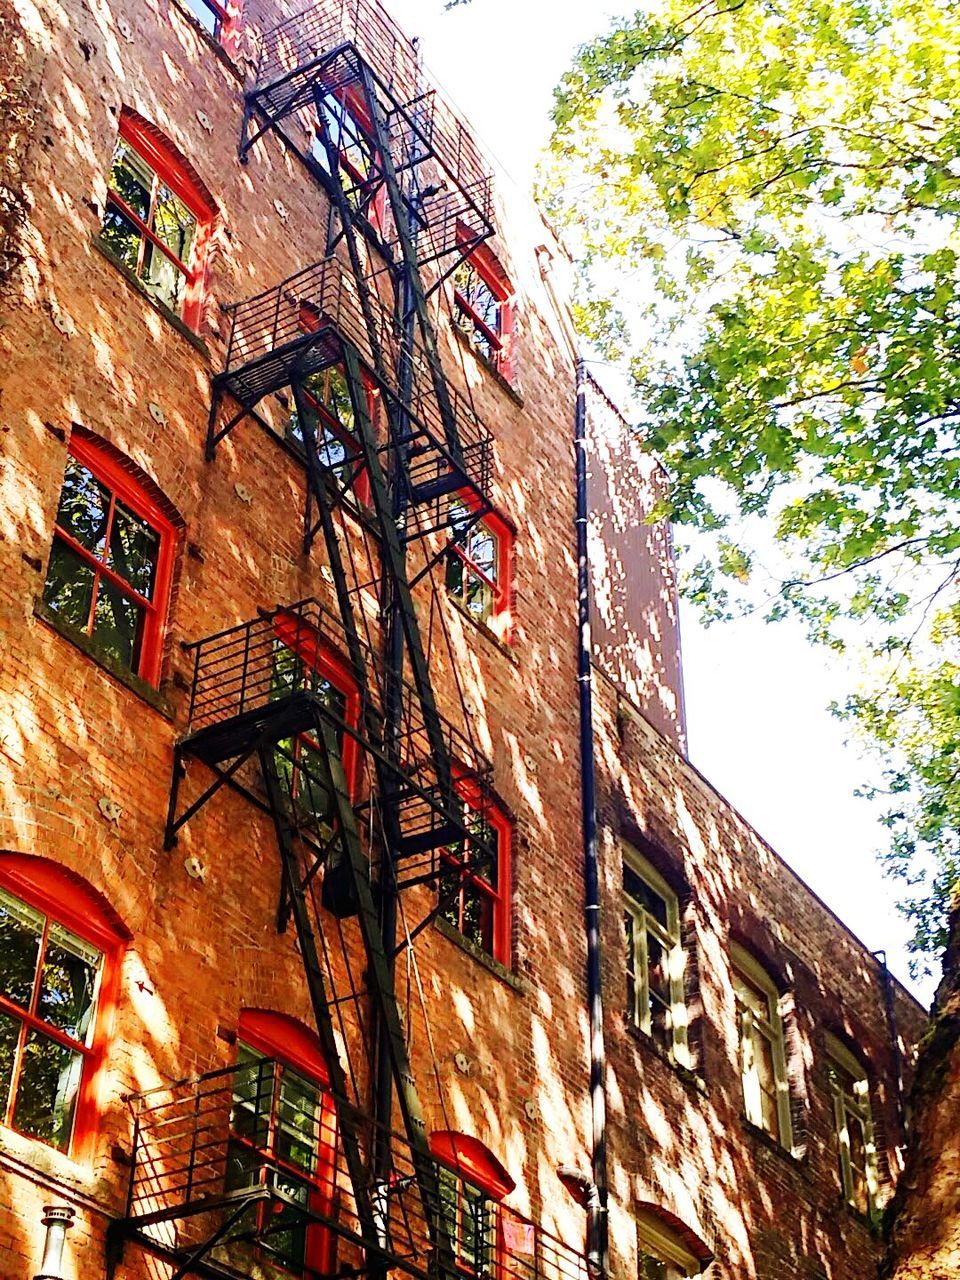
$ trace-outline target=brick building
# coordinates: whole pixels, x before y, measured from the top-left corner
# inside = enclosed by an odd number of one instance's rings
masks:
[[[871,1219],[895,1181],[903,1132],[900,1084],[922,1012],[687,761],[669,531],[640,523],[659,482],[614,409],[577,364],[568,314],[569,264],[539,215],[504,182],[492,182],[481,148],[420,67],[415,47],[371,0],[329,1],[295,14],[265,1],[241,13],[214,0],[16,4],[2,16],[5,67],[0,396],[3,444],[0,885],[0,1276],[217,1278],[432,1273],[580,1280],[608,1257],[612,1276],[859,1280],[874,1274],[879,1251]],[[74,1211],[68,1232],[42,1221],[47,1204]],[[592,597],[593,662],[578,612]]]

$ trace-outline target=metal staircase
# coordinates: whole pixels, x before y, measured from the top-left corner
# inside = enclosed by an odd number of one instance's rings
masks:
[[[492,768],[473,745],[454,673],[438,698],[418,603],[446,549],[490,509],[491,437],[445,376],[431,314],[431,297],[460,262],[492,232],[490,178],[466,129],[423,78],[416,51],[372,0],[329,0],[287,20],[262,38],[256,84],[247,94],[239,157],[255,163],[259,141],[273,134],[307,166],[328,198],[326,257],[234,307],[225,369],[215,378],[205,451],[212,461],[225,437],[257,421],[275,431],[306,465],[305,552],[322,540],[330,597],[277,608],[195,644],[188,731],[177,746],[166,845],[227,786],[271,818],[282,865],[277,927],[293,924],[316,1027],[327,1063],[337,1134],[331,1194],[297,1205],[278,1165],[243,1185],[231,1185],[227,1155],[241,1102],[224,1072],[170,1088],[169,1099],[149,1104],[149,1141],[139,1121],[128,1211],[112,1228],[114,1262],[126,1240],[137,1240],[174,1264],[173,1277],[258,1275],[291,1220],[333,1233],[347,1250],[339,1273],[456,1278],[464,1273],[428,1139],[394,980],[394,959],[457,895],[465,877],[486,871],[497,853],[484,833],[484,812],[492,803]],[[325,677],[320,652],[341,655],[351,696]],[[211,778],[183,803],[186,761],[199,761]],[[177,1107],[184,1090],[196,1109],[191,1129]],[[401,893],[419,916],[399,930]],[[172,1108],[167,1148],[162,1137],[166,1106]],[[304,1262],[305,1277],[328,1273]]]

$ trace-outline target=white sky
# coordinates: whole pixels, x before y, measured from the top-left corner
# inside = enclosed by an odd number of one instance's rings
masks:
[[[844,730],[826,711],[827,704],[850,690],[846,674],[827,652],[809,647],[799,626],[750,620],[703,629],[688,608],[682,614],[685,683],[691,759],[871,949],[886,949],[891,970],[925,1000],[932,997],[932,983],[909,983],[905,946],[909,930],[894,908],[896,886],[883,876],[874,855],[885,835],[875,820],[880,812],[852,794],[871,771],[844,742]],[[420,36],[425,61],[473,126],[490,153],[522,188],[529,188],[537,156],[548,136],[553,87],[569,64],[578,44],[605,30],[611,17],[637,8],[630,2],[593,6],[562,0],[478,0],[445,13],[442,0],[385,0],[407,33]]]

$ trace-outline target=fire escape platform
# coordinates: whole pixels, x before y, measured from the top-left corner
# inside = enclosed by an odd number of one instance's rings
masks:
[[[226,719],[212,723],[183,739],[180,744],[181,750],[208,765],[215,765],[249,753],[265,738],[275,741],[303,734],[315,726],[318,713],[330,718],[329,710],[322,696],[304,689],[271,700]]]
[[[415,1172],[425,1161],[438,1169],[430,1155],[418,1154],[401,1134],[390,1133],[391,1164],[379,1176],[370,1171],[357,1183],[351,1182],[341,1142],[326,1145],[323,1166],[297,1175],[287,1161],[265,1158],[247,1186],[231,1186],[231,1155],[249,1147],[248,1133],[264,1122],[272,1107],[275,1063],[264,1059],[254,1064],[229,1067],[160,1086],[128,1100],[135,1122],[127,1211],[109,1227],[114,1260],[119,1260],[124,1243],[135,1243],[175,1266],[174,1275],[209,1277],[213,1280],[249,1280],[260,1274],[276,1232],[325,1232],[334,1243],[336,1275],[354,1276],[375,1268],[414,1280],[487,1280],[493,1274],[517,1280],[590,1280],[585,1257],[531,1221],[507,1210],[513,1231],[499,1233],[496,1245],[485,1245],[472,1265],[457,1262],[449,1273],[438,1266],[429,1223],[441,1205],[425,1201]],[[358,1133],[362,1152],[370,1151],[385,1131],[368,1119]],[[291,1178],[310,1186],[319,1203],[308,1205],[288,1190]],[[323,1119],[317,1114],[314,1131],[303,1131],[316,1148],[324,1143]],[[362,1224],[372,1219],[378,1225],[374,1239]]]
[[[447,528],[451,502],[460,493],[470,494],[471,506],[480,516],[492,508],[493,437],[465,397],[452,387],[448,388],[449,420],[444,422],[429,378],[427,357],[417,342],[404,351],[399,341],[395,322],[382,297],[391,288],[386,271],[374,272],[359,286],[339,257],[332,255],[235,305],[225,368],[214,380],[215,402],[226,392],[249,412],[267,396],[306,381],[321,370],[343,363],[348,346],[358,355],[368,390],[382,401],[386,421],[402,424],[402,434],[381,438],[381,453],[401,448],[405,452],[409,502],[416,513],[419,533]],[[400,395],[400,367],[406,359],[412,372],[407,396]],[[451,425],[458,445],[455,453],[447,442]],[[388,366],[389,378],[376,374],[377,364]],[[345,434],[356,436],[356,425],[345,424]],[[213,432],[214,443],[223,438],[226,429]]]
[[[284,125],[292,116],[308,120],[318,95],[362,102],[367,95],[375,95],[397,174],[419,173],[403,190],[409,216],[426,234],[421,250],[421,263],[469,252],[493,233],[491,171],[469,129],[436,89],[427,83],[415,48],[376,6],[364,2],[336,7],[317,5],[288,18],[260,38],[255,84],[246,94],[248,116],[261,122],[261,128],[252,138],[245,133],[240,156],[245,156],[256,137],[272,128],[325,187],[330,180],[313,151],[303,146],[301,128]],[[380,215],[366,225],[389,251],[399,251],[397,229]],[[360,197],[365,183],[359,181],[351,193]]]

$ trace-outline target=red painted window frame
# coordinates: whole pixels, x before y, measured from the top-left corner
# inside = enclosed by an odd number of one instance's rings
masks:
[[[362,89],[354,83],[330,88],[325,91],[338,100],[355,119],[376,156],[377,151],[371,114]],[[365,216],[380,236],[384,235],[384,215],[386,207],[386,189],[383,182],[379,182]],[[360,172],[341,148],[339,155],[339,161],[359,191],[371,183],[370,175]]]
[[[240,0],[231,0],[225,5],[219,0],[200,0],[212,12],[218,23],[218,29],[212,34],[204,30],[204,34],[217,42],[234,59],[240,52],[239,43],[243,7]],[[190,12],[190,5],[185,6]]]
[[[317,1151],[317,1175],[313,1178],[295,1165],[289,1165],[272,1152],[278,1092],[275,1073],[270,1125],[270,1148],[261,1148],[247,1139],[232,1133],[231,1140],[261,1155],[278,1167],[313,1185],[315,1193],[310,1196],[310,1208],[328,1217],[334,1216],[337,1168],[336,1157],[338,1134],[335,1108],[329,1088],[329,1070],[318,1038],[304,1025],[288,1015],[269,1010],[243,1009],[238,1022],[237,1040],[269,1060],[288,1067],[317,1085],[321,1094],[320,1134]],[[329,1274],[334,1264],[336,1243],[333,1231],[321,1225],[314,1224],[307,1227],[304,1275]],[[270,1255],[271,1264],[291,1274],[297,1273]],[[268,1204],[258,1207],[258,1216],[269,1212]]]
[[[217,213],[216,206],[187,162],[157,128],[127,108],[122,108],[117,136],[132,147],[153,172],[187,207],[197,220],[196,233],[191,253],[191,263],[182,263],[152,230],[108,184],[107,202],[112,203],[132,222],[143,236],[184,274],[187,284],[180,318],[192,330],[197,331],[201,317],[210,236]]]
[[[174,523],[120,459],[105,445],[74,430],[67,453],[85,467],[110,491],[111,500],[104,540],[104,558],[108,553],[111,524],[117,498],[150,525],[159,536],[155,584],[152,601],[146,598],[129,586],[124,579],[55,522],[54,535],[100,575],[108,579],[145,611],[144,631],[139,664],[134,674],[155,688],[158,684],[169,608],[178,531]],[[91,619],[98,595],[94,592],[91,602]]]
[[[360,693],[347,660],[339,654],[322,634],[295,614],[281,610],[274,616],[273,623],[276,637],[295,653],[304,663],[332,685],[345,699],[345,718],[347,725],[356,730],[359,725],[361,708]],[[358,740],[354,734],[344,731],[341,749],[341,756],[351,801],[356,801],[360,787],[362,756]]]
[[[345,446],[355,459],[361,452],[357,443],[322,403],[308,390],[304,388],[307,398],[327,427]],[[371,485],[369,473],[365,465],[361,463],[350,484],[354,497],[361,507],[369,508],[371,504]],[[301,299],[298,320],[299,326],[305,332],[317,331],[323,324],[323,318],[316,304]],[[376,435],[378,427],[380,398],[379,392],[365,372],[361,371],[366,396],[368,417]],[[331,367],[342,369],[343,365],[337,364]]]
[[[481,622],[495,633],[500,640],[507,644],[511,643],[513,635],[514,567],[514,552],[515,534],[512,524],[500,513],[492,509],[479,518],[478,523],[488,525],[496,537],[498,546],[497,569],[497,581],[493,582],[484,571],[479,568],[462,547],[451,538],[448,547],[448,554],[456,554],[470,571],[493,588],[494,594],[494,605],[489,617]],[[470,489],[459,490],[458,497],[470,510],[477,511],[481,505],[479,500]]]
[[[514,322],[513,291],[510,281],[497,257],[485,243],[472,248],[465,260],[473,266],[480,278],[500,304],[500,323],[499,332],[490,328],[455,286],[453,292],[455,309],[483,333],[496,350],[496,357],[493,361],[494,367],[508,381],[512,381],[514,374],[514,357],[513,326]],[[469,233],[464,229],[458,227],[458,235],[461,245],[469,242]]]
[[[455,779],[456,790],[463,801],[472,809],[483,817],[495,831],[497,836],[497,889],[479,876],[468,872],[466,882],[493,901],[493,948],[489,953],[492,959],[509,969],[511,961],[512,941],[512,854],[513,822],[502,807],[484,793],[471,777],[461,776]],[[451,865],[459,865],[458,860],[442,848],[440,858]],[[462,903],[464,884],[463,880],[456,901]]]
[[[431,1153],[436,1161],[455,1176],[460,1184],[467,1182],[484,1196],[495,1216],[494,1223],[495,1241],[492,1274],[499,1277],[505,1274],[504,1264],[506,1260],[505,1243],[502,1230],[502,1200],[515,1189],[516,1183],[493,1153],[478,1139],[460,1132],[449,1130],[432,1131],[428,1140]],[[476,1277],[479,1273],[475,1267],[462,1261],[458,1251],[455,1263],[464,1276]],[[462,1203],[462,1184],[459,1190],[458,1219]]]
[[[47,916],[43,939],[44,947],[51,920],[60,924],[102,951],[102,961],[93,1035],[88,1048],[0,994],[0,1010],[84,1056],[72,1132],[66,1155],[76,1162],[89,1163],[93,1157],[104,1102],[103,1091],[104,1066],[111,1041],[117,1010],[123,954],[132,936],[92,886],[47,858],[6,852],[0,855],[0,883],[8,892]],[[15,1098],[22,1055],[19,1045],[9,1099]],[[39,1137],[23,1135],[27,1140],[50,1146]],[[0,1124],[17,1132],[4,1118]]]

